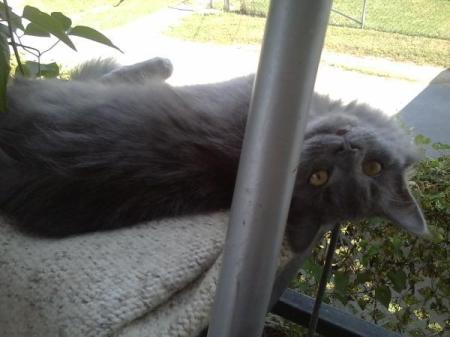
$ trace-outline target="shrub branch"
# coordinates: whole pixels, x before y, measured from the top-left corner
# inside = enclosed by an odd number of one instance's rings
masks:
[[[12,47],[17,61],[19,70],[22,75],[24,75],[25,74],[20,58],[15,40],[10,15],[10,9],[7,0],[4,0],[5,10],[5,15],[8,26],[11,42]]]

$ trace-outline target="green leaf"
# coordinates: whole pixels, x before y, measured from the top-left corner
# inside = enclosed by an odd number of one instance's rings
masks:
[[[444,241],[446,236],[446,232],[445,232],[444,228],[440,228],[436,226],[432,225],[429,225],[429,230],[431,234],[431,238],[434,243],[438,244]]]
[[[394,235],[393,237],[389,238],[389,240],[396,251],[398,254],[398,252],[404,244],[404,242],[401,236],[399,235]]]
[[[3,24],[0,24],[0,34],[4,34],[5,36],[9,36],[9,30],[7,26]]]
[[[24,33],[27,35],[33,36],[44,37],[50,37],[50,33],[46,30],[41,28],[41,27],[32,22],[30,22],[25,29]]]
[[[373,257],[378,255],[381,246],[377,244],[375,244],[368,247],[367,252],[362,256],[361,262],[364,266],[368,266],[369,263]]]
[[[59,22],[65,31],[69,30],[72,24],[72,23],[71,19],[60,12],[53,12],[51,13],[51,17],[52,17]]]
[[[55,62],[47,64],[39,64],[38,62],[30,61],[26,61],[23,65],[25,76],[32,77],[38,77],[53,78],[58,76],[59,74],[59,67]],[[17,73],[17,68],[16,71]]]
[[[58,76],[60,72],[59,66],[54,62],[47,64],[41,64],[41,70],[39,75],[46,78],[54,78]]]
[[[389,279],[392,283],[395,291],[400,292],[405,289],[406,289],[406,283],[407,277],[403,270],[399,270],[395,271],[389,271],[387,275]]]
[[[383,285],[378,287],[375,290],[375,297],[377,301],[387,308],[388,308],[391,300],[391,293],[390,289],[386,286]]]
[[[426,145],[431,143],[431,139],[420,134],[415,137],[415,144],[418,145]]]
[[[372,278],[371,273],[370,273],[366,271],[364,272],[358,273],[356,277],[356,283],[360,284],[362,283],[369,282]]]
[[[27,19],[31,22],[39,26],[43,30],[44,30],[60,39],[63,42],[74,50],[76,49],[73,43],[64,31],[64,27],[58,20],[34,7],[30,6],[25,6],[23,13],[23,17]]]
[[[309,287],[308,283],[306,282],[304,282],[300,281],[296,283],[296,289],[297,289],[301,292],[303,293],[307,291]]]
[[[26,63],[22,63],[22,68],[24,72],[22,75],[20,71],[18,66],[15,70],[15,75],[16,77],[21,75],[27,77],[38,77],[39,67],[37,62],[29,61],[24,62]]]
[[[24,28],[22,22],[22,18],[18,15],[12,11],[11,7],[9,7],[9,11],[11,23],[14,32],[17,28],[24,30]],[[6,7],[3,2],[0,2],[0,19],[5,20],[6,20],[6,15],[5,13]]]
[[[94,41],[108,46],[116,49],[121,52],[123,51],[113,44],[111,40],[106,37],[106,36],[94,29],[90,27],[84,26],[76,26],[72,28],[68,34],[80,37]]]
[[[439,143],[438,141],[438,143],[434,143],[432,144],[432,148],[436,150],[450,150],[450,144]]]
[[[10,69],[10,65],[9,61],[10,61],[9,47],[6,35],[0,33],[0,111],[2,112],[6,111],[7,101],[7,94],[6,96],[8,78],[9,78]]]
[[[348,303],[349,299],[349,297],[345,295],[342,295],[338,293],[335,295],[338,300],[344,305],[346,305]]]
[[[316,282],[317,283],[318,283],[321,277],[322,272],[323,268],[321,266],[314,262],[314,260],[310,257],[306,259],[302,267],[302,269],[306,271],[308,273],[313,276]]]
[[[349,275],[348,273],[340,272],[336,272],[334,276],[335,289],[339,294],[344,296],[347,295],[348,289],[349,279]]]
[[[379,253],[381,246],[377,244],[378,245],[374,245],[370,246],[367,252],[367,255],[370,257],[376,256]]]

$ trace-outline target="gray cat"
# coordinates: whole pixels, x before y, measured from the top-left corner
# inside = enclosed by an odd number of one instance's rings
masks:
[[[171,63],[163,59],[154,59],[134,66],[119,67],[112,61],[93,61],[79,68],[72,81],[16,79],[8,90],[8,112],[0,116],[0,211],[22,229],[38,234],[60,236],[132,225],[157,218],[219,210],[229,208],[233,191],[254,78],[250,76],[215,84],[173,87],[162,81],[172,73]],[[347,105],[316,94],[313,98],[293,197],[288,220],[288,235],[295,249],[306,229],[364,217],[383,216],[415,233],[427,233],[427,227],[421,211],[407,187],[405,172],[417,160],[416,151],[400,128],[379,112],[365,105],[354,103]]]

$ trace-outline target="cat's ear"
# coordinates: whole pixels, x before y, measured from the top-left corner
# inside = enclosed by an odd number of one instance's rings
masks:
[[[391,196],[386,196],[383,207],[383,215],[396,224],[413,233],[420,236],[426,236],[430,235],[427,224],[419,205],[411,193],[404,178],[402,176],[398,182],[396,188],[390,191]]]

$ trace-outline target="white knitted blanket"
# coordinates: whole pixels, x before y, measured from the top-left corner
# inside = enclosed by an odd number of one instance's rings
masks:
[[[207,326],[210,308],[214,297],[228,218],[226,213],[216,213],[209,215],[166,219],[115,231],[94,233],[62,239],[35,238],[20,233],[4,221],[0,221],[0,337],[111,337],[196,336]],[[281,259],[286,262],[293,254],[285,247]]]

